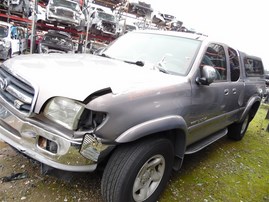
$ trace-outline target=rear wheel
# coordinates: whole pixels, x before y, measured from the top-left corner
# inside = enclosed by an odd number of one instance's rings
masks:
[[[228,137],[230,138],[238,141],[242,139],[244,136],[246,132],[250,121],[249,118],[249,114],[248,114],[243,121],[239,123],[235,123],[229,126],[228,131]]]
[[[104,171],[101,185],[101,189],[103,197],[107,202],[119,202],[126,201],[130,202],[137,201],[156,201],[163,190],[169,178],[171,173],[174,155],[174,151],[172,143],[170,140],[163,138],[164,139],[148,140],[121,146],[112,154]]]

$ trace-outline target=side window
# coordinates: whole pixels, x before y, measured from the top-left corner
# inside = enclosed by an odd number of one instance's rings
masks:
[[[259,76],[263,76],[264,72],[264,70],[262,62],[260,59],[253,57],[245,57],[244,60],[244,66],[245,68],[246,76],[251,77]]]
[[[230,67],[231,81],[237,81],[239,79],[240,75],[239,57],[237,51],[231,48],[228,48],[229,60]]]
[[[227,80],[227,65],[226,61],[225,52],[223,46],[222,46],[218,44],[210,44],[207,49],[202,61],[201,66],[201,67],[205,65],[213,66],[215,69],[217,73],[217,76],[216,81],[222,81]]]
[[[15,26],[11,26],[11,38],[13,39],[17,39],[18,35],[17,27]]]
[[[21,27],[19,30],[19,35],[20,39],[26,38],[25,37],[25,33],[23,29]]]

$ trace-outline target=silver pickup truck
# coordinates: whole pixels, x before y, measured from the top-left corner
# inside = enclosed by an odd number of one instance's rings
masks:
[[[97,55],[85,54],[76,54],[24,55],[4,61],[0,69],[0,138],[24,154],[49,167],[67,171],[91,172],[102,166],[104,170],[101,185],[101,190],[104,200],[121,202],[132,201],[156,201],[164,188],[173,170],[180,170],[184,156],[198,151],[226,135],[234,140],[241,140],[260,105],[265,89],[264,69],[261,58],[248,55],[225,44],[213,41],[208,37],[196,34],[162,31],[134,31],[121,36]]]

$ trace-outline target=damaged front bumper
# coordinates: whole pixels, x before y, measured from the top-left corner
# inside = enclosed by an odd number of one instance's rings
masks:
[[[57,8],[58,12],[62,13],[62,15],[60,15],[56,13],[49,11],[47,14],[47,20],[52,21],[56,21],[68,24],[75,26],[79,26],[81,22],[80,18],[75,16],[77,15],[73,12],[62,9],[58,9]]]
[[[96,29],[102,32],[102,34],[110,35],[115,36],[117,34],[116,31],[116,25],[105,21],[102,21],[98,23],[96,27]]]
[[[89,172],[96,170],[97,165],[96,161],[88,159],[81,155],[80,150],[82,140],[69,139],[48,131],[41,127],[34,125],[28,121],[20,119],[12,113],[4,106],[0,102],[0,139],[4,141],[24,154],[42,163],[57,169],[68,171]]]

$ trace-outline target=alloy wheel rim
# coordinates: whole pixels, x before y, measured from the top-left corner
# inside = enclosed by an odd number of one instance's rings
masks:
[[[144,165],[142,166],[135,179],[133,187],[133,199],[138,202],[139,201],[143,201],[147,199],[152,195],[159,185],[163,177],[165,169],[165,160],[163,156],[161,155],[155,155],[146,161]]]

